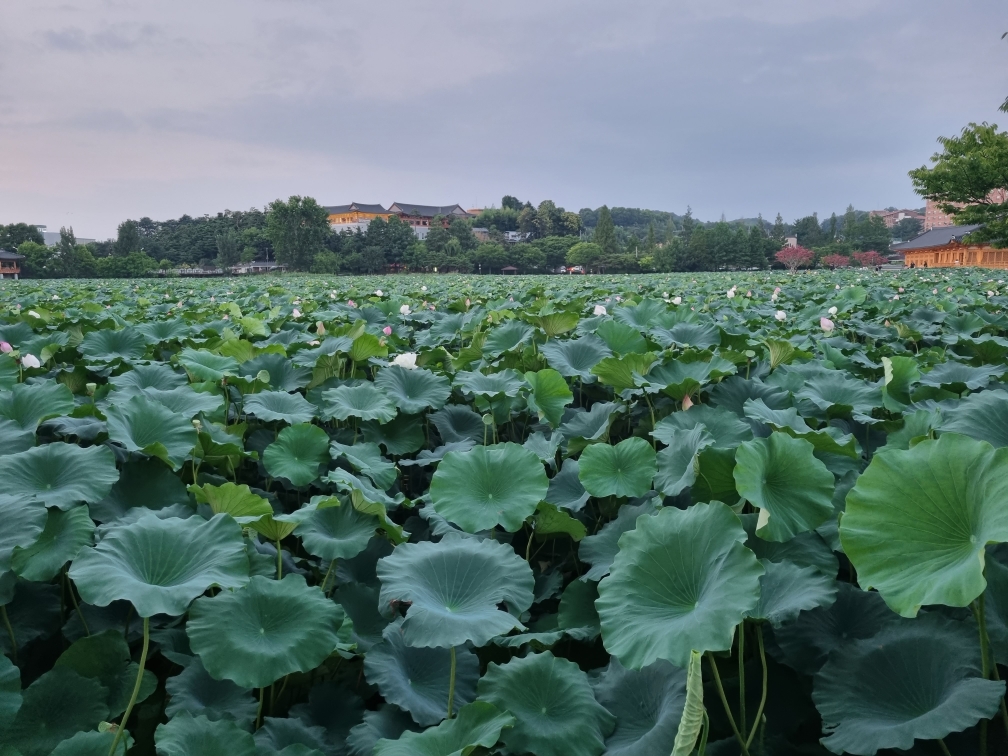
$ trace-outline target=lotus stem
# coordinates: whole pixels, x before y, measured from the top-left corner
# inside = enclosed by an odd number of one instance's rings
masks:
[[[262,719],[262,712],[264,696],[264,688],[260,688],[260,693],[257,711],[255,727],[256,731],[260,728]]]
[[[948,748],[942,739],[938,737],[937,741],[942,752],[945,756],[952,756]]]
[[[708,715],[704,707],[703,714],[701,736],[697,752],[699,756],[705,756],[705,751],[709,733],[710,724]]]
[[[326,586],[337,560],[336,559],[332,559],[322,582],[321,587],[323,594],[326,594]]]
[[[746,742],[747,747],[751,744],[758,728],[761,723],[765,723],[765,719],[763,713],[767,698],[767,690],[768,678],[763,636],[761,624],[757,624],[756,628],[759,651],[762,667],[762,689],[761,700],[754,720],[752,729]]]
[[[743,756],[750,756],[746,742],[743,738],[737,726],[726,697],[714,657],[710,651],[706,651],[706,656],[713,672],[717,689],[723,706],[734,734],[740,745]]]
[[[453,715],[455,689],[456,671],[456,650],[453,645],[450,650],[450,673],[449,690],[447,710],[447,719],[451,719]]]
[[[138,696],[141,687],[149,645],[149,617],[143,617],[143,646],[138,668],[137,676],[133,691],[130,700],[117,728],[113,742],[109,752],[109,756],[113,756],[124,731]]]
[[[77,601],[72,583],[70,581],[64,568],[63,575],[74,607],[83,627],[88,637],[91,635],[89,628]]]
[[[10,640],[12,651],[12,660],[15,665],[17,664],[18,649],[14,632],[7,613],[6,605],[0,606],[0,616],[2,616]]]
[[[739,624],[738,643],[738,667],[739,689],[739,704],[740,708],[739,719],[739,725],[741,733],[745,734],[747,731],[747,724],[745,698],[746,694],[745,679],[744,656],[745,622],[744,620]]]
[[[281,544],[278,538],[276,542],[277,556],[277,581],[281,580],[282,576],[282,555]]]

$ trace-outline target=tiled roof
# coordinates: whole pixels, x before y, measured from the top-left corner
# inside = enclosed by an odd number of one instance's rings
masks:
[[[405,215],[424,217],[432,218],[436,216],[467,216],[466,211],[458,204],[447,206],[430,206],[399,202],[395,202],[390,206],[389,211],[395,213],[401,213]]]
[[[962,226],[950,226],[935,228],[909,241],[893,245],[891,250],[902,252],[946,246],[953,242],[960,242],[964,236],[978,229],[981,225],[964,225]]]
[[[348,205],[332,206],[326,206],[324,209],[331,215],[356,211],[366,213],[383,214],[387,212],[385,208],[379,204],[368,204],[352,202]]]
[[[0,259],[5,260],[12,260],[17,261],[26,259],[25,257],[16,253],[5,250],[0,250]]]

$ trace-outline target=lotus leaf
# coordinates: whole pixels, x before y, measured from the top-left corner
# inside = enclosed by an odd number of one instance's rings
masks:
[[[418,414],[428,409],[439,410],[444,406],[451,393],[451,385],[447,379],[422,368],[410,370],[399,366],[393,365],[378,372],[375,381],[375,386],[388,397],[401,412],[408,414]]]
[[[12,570],[26,580],[47,582],[55,577],[66,563],[72,560],[83,547],[91,545],[95,526],[90,518],[87,506],[78,506],[66,511],[53,509],[48,512],[45,526],[37,541],[26,547],[15,546],[10,562]]]
[[[177,414],[160,403],[142,396],[135,396],[124,404],[111,407],[107,411],[109,435],[110,439],[122,445],[130,452],[140,452],[157,457],[177,471],[197,444],[197,432],[185,415]]]
[[[193,717],[186,712],[172,718],[168,723],[158,725],[154,735],[158,756],[208,756],[212,754],[226,754],[230,756],[256,756],[256,747],[252,734],[241,729],[233,722],[225,719],[211,720],[204,716]]]
[[[247,689],[243,689],[229,680],[215,680],[206,670],[197,656],[191,659],[180,674],[167,678],[165,688],[170,699],[164,711],[169,718],[186,713],[194,717],[204,716],[211,721],[226,719],[234,721],[243,729],[251,729],[255,720],[258,706],[256,701]]]
[[[541,462],[535,455],[517,444],[511,442],[489,446],[478,446],[468,451],[447,453],[434,474],[431,482],[430,495],[435,511],[468,532],[474,533],[490,529],[499,525],[511,533],[521,528],[526,518],[533,514],[538,504],[546,495],[549,483]]]
[[[249,486],[226,482],[218,486],[207,483],[201,486],[191,485],[188,489],[194,496],[197,502],[208,505],[213,514],[228,514],[241,524],[246,525],[273,514],[273,509],[265,498],[251,492]]]
[[[46,506],[68,509],[82,502],[91,503],[104,499],[119,476],[112,453],[107,447],[81,447],[66,443],[56,442],[33,448],[23,452],[7,456],[4,461],[4,482],[8,491],[15,491],[25,496],[34,496],[44,502]]]
[[[573,402],[573,395],[563,376],[557,371],[548,368],[537,372],[526,372],[525,379],[531,388],[528,398],[529,409],[538,413],[540,420],[547,420],[552,428],[556,428],[561,422],[565,406]]]
[[[285,391],[267,391],[246,397],[243,407],[245,412],[267,422],[281,421],[290,424],[311,423],[316,414],[317,409],[299,394],[292,394]]]
[[[582,452],[579,462],[579,478],[589,494],[596,497],[613,496],[633,497],[642,495],[650,490],[652,481],[657,471],[655,450],[644,439],[633,437],[624,440],[613,446],[602,444],[591,445]]]
[[[552,340],[540,347],[550,366],[567,378],[576,378],[585,383],[595,382],[596,378],[591,369],[604,359],[612,356],[612,352],[602,339],[590,333],[580,338],[563,341]]]
[[[124,712],[129,702],[138,673],[138,665],[131,662],[129,647],[122,633],[117,630],[108,630],[76,640],[55,662],[54,669],[64,667],[72,670],[83,677],[97,680],[107,691],[107,703],[111,717],[117,717]],[[141,703],[154,692],[157,686],[157,677],[145,669],[136,701]]]
[[[489,748],[500,739],[502,731],[514,725],[516,719],[510,713],[502,712],[491,704],[480,702],[474,702],[460,710],[457,718],[445,721],[436,727],[420,733],[405,732],[396,740],[381,739],[377,742],[373,751],[374,756],[468,756],[480,747]]]
[[[365,474],[382,490],[386,490],[394,484],[398,473],[395,466],[381,456],[381,451],[377,444],[367,442],[359,443],[349,446],[332,441],[330,449],[333,458],[345,457],[355,469]]]
[[[317,509],[313,514],[298,525],[294,532],[299,536],[306,551],[325,560],[346,559],[353,558],[364,550],[380,525],[380,520],[376,517],[361,512],[348,504]]]
[[[270,476],[287,479],[295,487],[307,486],[319,477],[319,467],[329,459],[329,437],[322,428],[307,423],[285,427],[279,434],[276,441],[269,445],[263,453],[263,463]]]
[[[389,397],[372,383],[363,383],[358,385],[345,385],[324,391],[323,396],[325,416],[343,421],[351,417],[366,421],[373,420],[386,424],[396,416],[396,406]]]
[[[8,420],[18,429],[34,433],[39,424],[47,418],[69,414],[74,408],[73,395],[67,387],[59,383],[52,382],[39,385],[15,384],[9,392],[0,392],[0,418]]]
[[[74,560],[68,575],[75,582],[83,600],[97,606],[106,606],[117,599],[130,601],[141,618],[161,614],[178,616],[184,613],[192,600],[214,585],[235,589],[248,581],[248,561],[239,526],[229,517],[218,515],[209,521],[197,519],[160,519],[150,513],[128,527],[112,528],[96,547],[83,549]]]
[[[104,329],[88,333],[83,339],[79,346],[79,350],[84,357],[90,360],[105,362],[120,360],[130,362],[140,357],[145,353],[147,346],[144,335],[134,328],[129,327],[116,330]]]
[[[191,379],[199,381],[209,381],[219,383],[227,377],[236,377],[239,373],[239,362],[233,358],[217,355],[205,350],[196,350],[186,347],[177,356],[178,362],[186,371]]]

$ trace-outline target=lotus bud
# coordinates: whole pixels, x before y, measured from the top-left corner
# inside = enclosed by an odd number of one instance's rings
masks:
[[[260,370],[256,375],[256,381],[269,385],[270,381],[270,373],[266,370]]]
[[[98,384],[92,382],[86,383],[85,387],[87,395],[93,397],[96,391],[97,385]]]
[[[200,432],[202,427],[201,421],[198,419],[193,419],[191,422],[193,426],[196,430],[198,432]]]

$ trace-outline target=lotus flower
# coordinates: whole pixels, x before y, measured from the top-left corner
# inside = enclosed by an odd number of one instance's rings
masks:
[[[727,291],[726,296],[730,299],[735,297],[736,296],[736,292],[734,286],[733,288]]]
[[[820,320],[820,325],[823,331],[828,333],[833,331],[835,326],[833,321],[823,316]]]
[[[466,308],[469,308],[471,304],[471,302],[469,298],[468,297],[465,301],[465,304]]]
[[[21,360],[23,367],[30,368],[40,368],[41,364],[38,358],[31,354],[25,354]]]
[[[13,351],[13,347],[8,342],[4,341],[0,341],[0,353],[9,353]]]
[[[953,290],[953,288],[951,287],[947,287],[946,290],[947,292],[951,293]]]
[[[40,318],[41,316],[34,310],[28,310],[28,315],[35,318]]]
[[[422,292],[426,292],[427,291],[427,287],[425,285],[420,287]]]
[[[399,310],[400,314],[405,317],[410,314],[410,308],[408,304],[403,304]]]
[[[782,310],[778,310],[775,314],[775,319],[778,321],[784,321],[787,317],[786,312]]]
[[[386,336],[391,335],[393,329],[389,326],[385,326],[382,330],[382,331]]]
[[[682,404],[682,408],[684,411],[690,409],[694,404],[687,394],[683,399]]]
[[[61,298],[57,295],[55,293],[52,297],[53,302],[54,301],[57,301]]]
[[[375,291],[375,295],[382,298],[383,294],[382,290],[379,289]]]
[[[829,308],[828,312],[831,316],[835,316],[837,314],[838,310],[836,306],[833,306]]]
[[[292,312],[292,317],[296,319],[301,317],[301,313],[298,308],[294,308]]]
[[[680,305],[682,302],[682,298],[679,296],[677,296],[671,300],[674,305]]]
[[[403,353],[395,356],[392,362],[392,364],[408,369],[415,369],[416,367],[417,353]]]
[[[895,294],[893,298],[894,300],[898,300],[900,299],[899,294]]]
[[[904,287],[899,287],[898,290],[901,293],[905,292],[904,291]]]
[[[602,305],[597,305],[594,307],[593,314],[595,316],[602,316],[607,315],[607,309]]]
[[[356,303],[352,300],[347,300],[347,305],[352,308],[356,308],[357,307]]]
[[[323,321],[316,321],[316,333],[320,336],[325,335],[326,332]]]

